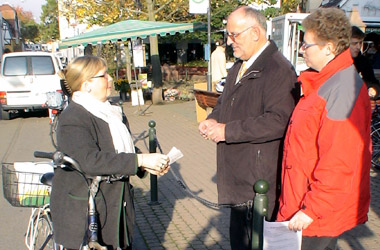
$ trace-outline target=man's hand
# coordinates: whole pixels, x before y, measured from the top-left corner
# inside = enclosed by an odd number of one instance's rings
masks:
[[[300,210],[290,219],[288,227],[289,229],[295,231],[293,232],[300,231],[307,228],[313,221],[314,220]]]
[[[207,137],[209,127],[210,127],[216,124],[218,122],[214,119],[208,119],[206,120],[205,120],[200,123],[198,128],[200,133],[203,137],[203,138],[208,139],[208,135]]]
[[[221,141],[225,141],[225,124],[221,123],[217,123],[212,126],[208,128],[207,136],[208,138],[216,143],[217,143]]]

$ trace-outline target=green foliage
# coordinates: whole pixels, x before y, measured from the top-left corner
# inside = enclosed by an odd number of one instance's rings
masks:
[[[245,4],[257,3],[258,4],[266,4],[270,6],[271,5],[272,5],[276,4],[278,0],[241,0],[242,3]]]
[[[39,27],[37,23],[33,22],[30,22],[26,23],[22,23],[21,32],[21,37],[27,41],[35,43],[38,39],[39,41]]]
[[[284,14],[292,12],[296,12],[297,10],[297,6],[301,4],[302,0],[281,0],[281,14]]]
[[[281,9],[272,7],[270,7],[263,10],[263,13],[267,18],[271,18],[281,15]]]
[[[41,22],[40,26],[40,30],[41,40],[44,42],[52,41],[60,39],[59,38],[59,34],[58,15],[58,10],[57,1],[55,0],[46,0],[46,4],[42,6]]]
[[[127,79],[120,79],[114,82],[114,84],[115,90],[121,92],[128,92],[130,90],[130,86]]]
[[[192,66],[203,67],[207,67],[208,65],[208,61],[202,60],[195,60],[188,62],[183,65],[186,66]]]
[[[238,1],[234,1],[232,0],[228,1],[222,0],[211,0],[211,21],[210,19],[211,26],[211,40],[214,41],[223,38],[224,35],[225,23],[224,23],[231,12],[240,5]],[[175,42],[185,40],[199,40],[203,44],[207,44],[208,39],[207,34],[207,22],[208,22],[206,14],[190,14],[191,18],[190,20],[180,20],[183,22],[187,21],[194,22],[200,22],[206,24],[206,29],[201,31],[197,31],[192,33],[179,34],[175,36],[166,37],[160,38],[164,40],[169,40]],[[188,0],[187,1],[186,1],[188,6]]]
[[[39,40],[39,27],[38,25],[34,20],[32,12],[26,11],[23,10],[22,7],[16,7],[16,11],[21,25],[21,36],[25,41],[29,42],[33,42],[33,43]]]

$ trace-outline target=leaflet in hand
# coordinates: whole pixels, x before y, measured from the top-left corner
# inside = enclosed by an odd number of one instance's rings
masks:
[[[181,151],[175,147],[172,147],[172,149],[170,151],[167,155],[169,158],[170,159],[169,164],[170,165],[178,160],[183,157],[183,155]]]
[[[293,232],[288,229],[288,225],[289,221],[279,222],[268,222],[264,220],[264,229],[263,236],[264,240],[263,247],[264,250],[275,250],[279,249],[284,250],[301,250],[302,235],[302,231]]]

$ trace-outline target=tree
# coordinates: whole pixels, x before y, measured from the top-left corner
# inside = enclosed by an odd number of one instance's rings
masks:
[[[41,39],[43,42],[54,41],[59,39],[59,35],[58,14],[58,8],[57,1],[55,0],[46,0],[47,3],[44,5],[42,7],[41,21],[40,28]]]
[[[66,0],[63,12],[62,13],[69,21],[74,19],[81,23],[87,23],[89,26],[94,25],[108,25],[122,20],[131,19],[147,20],[151,21],[188,22],[200,22],[207,23],[207,15],[195,15],[189,13],[189,0]],[[274,4],[278,0],[244,0],[240,1],[232,0],[211,0],[212,17],[211,21],[212,29],[212,39],[215,40],[224,36],[222,32],[225,25],[223,21],[227,17],[229,13],[239,5],[256,2],[261,3]],[[154,87],[153,99],[158,98],[158,102],[162,101],[162,97],[160,88],[162,87],[162,77],[161,68],[158,51],[158,36],[150,36],[150,53],[152,65],[152,75]],[[173,39],[195,38],[200,39],[202,43],[207,43],[207,32],[200,32],[192,34],[183,34]],[[164,38],[168,40],[174,38]],[[152,103],[156,103],[155,99]]]
[[[117,0],[67,0],[66,9],[63,14],[68,20],[75,18],[77,21],[91,25],[105,25],[110,24],[127,19],[134,19],[154,21],[158,20],[163,21],[169,21],[190,20],[191,16],[188,13],[188,0]],[[162,102],[162,80],[161,65],[158,50],[158,36],[150,36],[150,54],[152,66],[152,79],[154,86],[152,98],[153,103],[158,103]]]
[[[281,10],[282,14],[285,14],[291,12],[297,12],[297,10],[300,5],[302,1],[303,0],[281,0]]]
[[[21,37],[26,41],[35,43],[39,38],[39,29],[38,25],[34,20],[32,12],[28,11],[24,11],[22,7],[16,7],[16,12],[21,24]]]
[[[277,3],[279,1],[277,0],[242,0],[241,2],[246,5],[249,4],[253,3],[260,4],[266,4],[270,6],[271,5],[273,5]]]

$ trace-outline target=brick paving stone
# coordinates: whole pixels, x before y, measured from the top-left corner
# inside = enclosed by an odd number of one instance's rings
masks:
[[[163,245],[164,249],[166,249],[170,250],[168,249],[173,250],[171,249],[175,250],[173,249],[178,249],[177,245],[176,245],[173,243],[164,243]]]

